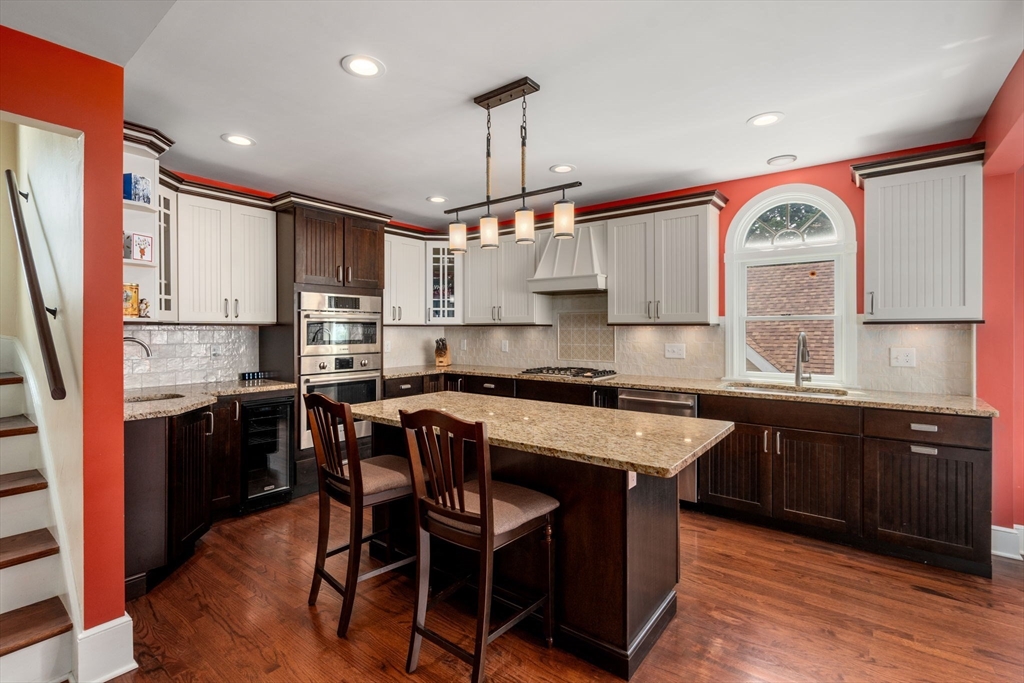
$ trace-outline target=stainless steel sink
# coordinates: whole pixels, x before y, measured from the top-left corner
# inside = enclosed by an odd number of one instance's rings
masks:
[[[128,397],[124,399],[124,403],[135,403],[155,401],[182,398],[186,397],[182,394],[172,393],[162,393],[160,394],[150,394]]]
[[[761,393],[790,394],[794,393],[813,394],[820,394],[836,396],[846,396],[850,393],[844,389],[819,387],[797,387],[793,385],[779,384],[770,384],[747,382],[731,382],[723,384],[723,388],[734,389],[750,392]]]

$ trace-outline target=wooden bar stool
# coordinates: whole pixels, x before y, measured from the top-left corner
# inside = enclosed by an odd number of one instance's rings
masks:
[[[415,557],[407,557],[359,576],[362,545],[381,534],[388,536],[388,561],[391,555],[390,527],[363,537],[363,509],[410,496],[412,491],[408,459],[392,455],[383,455],[362,460],[359,454],[356,434],[350,404],[336,402],[320,393],[304,395],[314,443],[319,487],[319,526],[316,560],[308,604],[315,605],[323,579],[344,597],[337,633],[340,638],[346,636],[353,609],[357,583],[414,562]],[[350,542],[334,549],[327,549],[330,524],[331,498],[350,508]],[[325,559],[349,550],[346,578],[344,585],[325,570]],[[344,429],[345,440],[343,445],[339,438],[339,426]]]
[[[547,645],[551,648],[554,628],[553,603],[554,568],[552,530],[553,511],[560,505],[553,497],[522,487],[492,480],[489,447],[485,423],[464,421],[439,411],[423,410],[413,413],[400,411],[401,423],[407,437],[414,492],[414,505],[417,528],[417,588],[407,671],[412,674],[417,666],[423,637],[473,666],[472,681],[478,683],[484,680],[484,662],[487,645],[541,607],[544,611],[544,629]],[[430,557],[430,539],[432,535],[479,553],[478,606],[474,652],[470,653],[425,626],[429,587]],[[542,531],[547,552],[547,593],[521,609],[492,630],[489,625],[493,583],[494,551],[536,530]],[[475,442],[476,477],[465,482],[465,444],[466,440]],[[435,596],[434,601],[445,599],[459,583]]]

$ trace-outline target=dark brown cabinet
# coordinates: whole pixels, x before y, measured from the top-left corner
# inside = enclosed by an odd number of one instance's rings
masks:
[[[617,391],[613,388],[596,387],[592,385],[525,379],[515,379],[516,397],[531,400],[597,407],[615,408]]]
[[[990,563],[991,543],[991,452],[948,446],[867,438],[864,443],[864,536],[883,542],[986,564]]]
[[[713,447],[698,460],[698,500],[701,502],[764,516],[772,516],[772,428],[759,425],[736,424],[734,431]]]
[[[383,224],[354,217],[346,217],[344,229],[344,267],[343,272],[344,286],[374,289],[384,289],[384,242],[385,232]]]
[[[465,377],[464,390],[469,393],[481,394],[508,397],[516,397],[516,381],[511,378],[504,378],[469,375]]]
[[[298,206],[295,210],[295,282],[300,283],[339,286],[343,284],[345,260],[344,245],[345,236],[344,225],[345,217],[340,214]]]
[[[860,438],[812,431],[785,429],[773,429],[774,451],[772,458],[772,516],[778,519],[854,535],[861,534],[861,465]]]
[[[299,206],[294,209],[295,283],[378,289],[384,289],[384,224],[338,213]]]
[[[424,379],[421,375],[416,377],[405,377],[388,379],[384,380],[384,398],[388,399],[409,396],[418,395],[424,393]]]
[[[208,467],[209,439],[213,417],[213,412],[207,409],[194,411],[170,418],[168,457],[168,558],[171,563],[192,553],[195,543],[210,526],[210,507],[208,484]]]
[[[213,420],[209,461],[209,476],[210,508],[212,517],[218,518],[238,513],[241,500],[241,402],[234,398],[221,399],[210,409],[213,414]]]

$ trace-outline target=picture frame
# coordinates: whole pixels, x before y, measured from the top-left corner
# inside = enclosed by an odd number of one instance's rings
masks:
[[[140,233],[133,233],[131,241],[131,260],[138,261],[153,263],[153,254],[154,236]]]

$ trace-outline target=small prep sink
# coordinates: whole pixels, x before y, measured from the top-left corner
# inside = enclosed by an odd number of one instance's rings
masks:
[[[748,382],[731,382],[723,385],[724,388],[760,393],[795,393],[818,394],[837,396],[847,396],[849,392],[845,389],[818,387],[797,387],[793,385],[777,384],[768,384]]]
[[[172,393],[163,393],[159,394],[150,394],[128,397],[124,399],[124,403],[135,403],[174,399],[186,397],[182,394]]]

